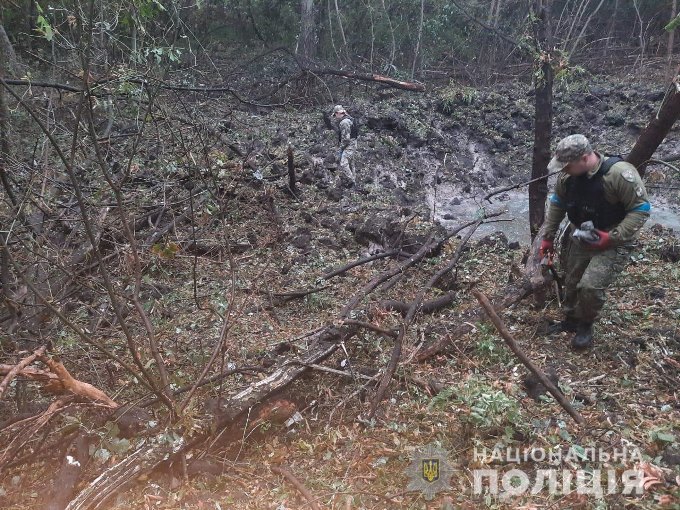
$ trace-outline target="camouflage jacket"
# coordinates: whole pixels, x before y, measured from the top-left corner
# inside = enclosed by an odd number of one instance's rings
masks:
[[[350,117],[346,116],[339,122],[338,128],[339,130],[339,139],[340,147],[343,149],[347,148],[350,144],[352,140],[351,135],[352,121]]]
[[[620,245],[632,240],[649,217],[651,208],[646,190],[639,174],[634,166],[626,162],[622,161],[614,164],[606,175],[602,176],[605,195],[605,199],[611,204],[622,203],[626,211],[624,219],[617,225],[611,228],[609,232],[611,241],[615,245]],[[549,204],[546,216],[544,236],[545,239],[553,239],[566,212],[566,181],[570,176],[565,173],[559,173],[554,192],[549,198]],[[600,164],[588,174],[588,178],[594,176],[599,170],[604,157],[598,153]]]

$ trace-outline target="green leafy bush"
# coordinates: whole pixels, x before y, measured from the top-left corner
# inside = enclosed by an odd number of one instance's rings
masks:
[[[512,436],[515,431],[522,428],[523,421],[520,406],[517,400],[499,389],[492,386],[481,378],[475,376],[461,384],[455,393],[455,402],[467,408],[468,412],[460,414],[462,420],[476,429],[483,434],[498,434],[502,433],[507,436]]]

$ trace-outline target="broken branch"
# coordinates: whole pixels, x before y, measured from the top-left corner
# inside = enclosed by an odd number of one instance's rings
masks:
[[[38,357],[43,355],[46,349],[46,346],[43,346],[38,349],[31,355],[25,358],[18,363],[12,368],[8,372],[0,384],[0,400],[9,384],[14,378],[18,374]]]
[[[474,289],[471,291],[487,314],[489,318],[505,341],[508,346],[524,365],[529,369],[555,398],[560,405],[571,415],[578,424],[585,424],[584,418],[574,409],[561,392],[546,376],[524,353],[519,347],[509,331],[507,329],[502,321],[485,295]]]
[[[99,401],[114,409],[120,406],[102,391],[90,384],[74,379],[61,362],[44,355],[41,355],[37,357],[50,368],[51,372],[57,375],[64,387],[66,389],[77,395]]]
[[[271,466],[271,471],[277,474],[281,475],[289,481],[304,497],[308,501],[310,505],[313,510],[320,510],[320,509],[315,499],[311,493],[304,485],[301,481],[300,481],[287,469],[275,466]]]

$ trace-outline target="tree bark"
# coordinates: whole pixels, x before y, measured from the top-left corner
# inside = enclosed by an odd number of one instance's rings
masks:
[[[420,50],[421,41],[424,18],[424,8],[425,0],[421,0],[420,13],[420,18],[418,32],[417,40],[415,48],[413,61],[412,65],[411,80],[413,80],[415,76],[416,67]]]
[[[0,181],[12,204],[16,205],[17,201],[12,188],[8,177],[6,168],[10,153],[9,132],[9,115],[5,95],[5,91],[0,86]],[[11,74],[16,62],[16,56],[2,24],[0,22],[0,78],[4,79],[7,74]]]
[[[0,22],[0,53],[3,57],[1,62],[3,71],[8,74],[13,74],[15,70],[17,62],[16,54],[4,28],[3,24]]]
[[[298,45],[298,54],[307,60],[315,58],[317,53],[318,41],[316,26],[316,10],[314,0],[301,0],[300,5],[301,14],[300,33]]]
[[[287,162],[289,182],[288,186],[291,192],[296,193],[296,179],[294,167],[294,161],[293,148],[289,144],[287,151]]]
[[[494,13],[496,8],[496,3],[500,0],[491,0],[491,5],[488,12],[488,16],[486,21],[488,25],[492,26]]]
[[[0,86],[0,182],[10,202],[14,207],[18,203],[7,173],[7,164],[10,154],[9,131],[9,116],[4,89]],[[7,244],[8,239],[6,232],[0,232],[0,282],[2,286],[2,298],[9,313],[10,324],[8,331],[11,336],[17,319],[17,312],[10,299],[11,274]],[[16,61],[14,50],[5,31],[4,26],[0,22],[0,78],[4,78],[6,73],[11,73]]]
[[[340,12],[337,0],[334,0],[335,10],[338,22],[339,28],[345,51],[347,51],[347,42],[343,26]]]
[[[500,13],[502,2],[502,0],[497,0],[495,12],[493,16],[493,20],[492,24],[493,28],[498,28]]]
[[[668,37],[667,58],[670,65],[672,65],[673,54],[674,40],[675,29],[669,31]],[[670,20],[676,19],[677,11],[677,0],[673,0],[672,3]]]
[[[550,160],[550,145],[552,126],[552,100],[553,78],[551,44],[552,36],[551,32],[549,4],[548,0],[536,0],[535,11],[537,16],[536,27],[536,41],[539,58],[536,64],[541,71],[535,85],[535,110],[534,143],[531,178],[535,179],[545,176],[548,172],[547,167]],[[544,220],[545,204],[548,189],[547,180],[539,180],[529,184],[529,210],[530,232],[533,240]]]
[[[676,76],[670,85],[658,112],[651,119],[647,126],[640,134],[633,148],[626,158],[626,161],[637,167],[640,174],[643,178],[646,169],[640,165],[650,159],[655,151],[670,131],[673,125],[680,115],[680,85],[678,82],[679,76]]]

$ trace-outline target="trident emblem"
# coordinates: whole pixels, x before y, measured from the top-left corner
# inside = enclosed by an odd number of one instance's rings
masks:
[[[437,481],[439,478],[439,459],[422,459],[422,476],[424,480],[430,483]]]

